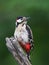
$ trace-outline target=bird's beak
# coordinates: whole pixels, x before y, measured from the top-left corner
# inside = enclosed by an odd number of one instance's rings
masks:
[[[30,19],[30,17],[23,17],[23,21],[26,21]]]

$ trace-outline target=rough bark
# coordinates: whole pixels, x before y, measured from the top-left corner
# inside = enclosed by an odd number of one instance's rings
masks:
[[[22,48],[18,42],[18,41],[13,38],[14,37],[8,38],[7,36],[6,41],[6,45],[9,51],[11,52],[15,59],[18,63],[18,65],[32,65],[26,56],[26,55]]]

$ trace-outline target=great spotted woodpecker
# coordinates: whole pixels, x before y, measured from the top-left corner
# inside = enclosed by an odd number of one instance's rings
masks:
[[[26,53],[29,60],[30,51],[32,47],[33,49],[33,44],[34,46],[33,41],[33,36],[31,28],[27,25],[27,19],[28,21],[29,17],[17,17],[16,21],[16,25],[14,35],[15,39],[17,39],[19,43],[26,52]]]

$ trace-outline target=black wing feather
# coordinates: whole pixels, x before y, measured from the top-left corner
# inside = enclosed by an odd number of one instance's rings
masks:
[[[27,25],[26,27],[28,34],[29,40],[32,40],[33,43],[33,35],[30,27]]]

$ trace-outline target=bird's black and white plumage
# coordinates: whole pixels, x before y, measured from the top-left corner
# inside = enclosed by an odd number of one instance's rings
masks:
[[[19,39],[18,40],[21,44],[21,45],[25,50],[27,54],[27,55],[29,59],[29,54],[32,47],[33,49],[33,44],[34,46],[33,41],[33,36],[31,28],[27,25],[27,19],[29,18],[23,17],[18,17],[16,21],[16,26],[14,34],[15,39]]]
[[[29,43],[30,41],[31,46],[34,47],[34,45],[33,34],[31,28],[30,29],[29,25],[26,25],[26,29],[28,33]]]

